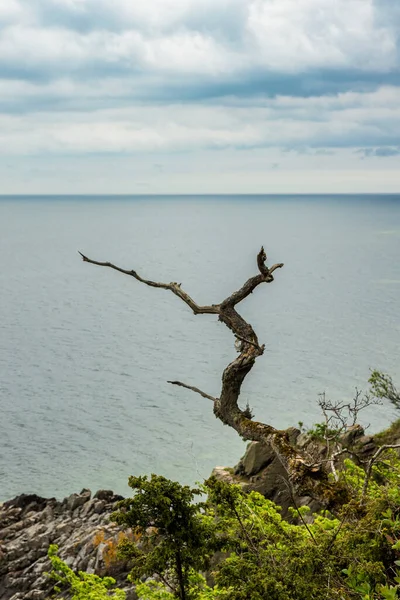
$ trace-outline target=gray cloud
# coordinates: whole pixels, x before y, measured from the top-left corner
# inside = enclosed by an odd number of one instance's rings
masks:
[[[168,82],[171,75],[200,77],[200,86],[211,87],[210,94],[229,93],[232,88],[250,92],[281,93],[286,79],[295,83],[302,94],[318,93],[323,90],[333,93],[351,84],[362,86],[377,83],[377,77],[381,77],[380,83],[389,83],[398,66],[397,44],[398,32],[388,16],[388,5],[372,4],[372,0],[339,0],[336,7],[328,0],[282,0],[278,3],[267,0],[197,0],[150,0],[145,3],[134,3],[129,0],[86,0],[31,0],[28,6],[16,0],[3,0],[4,18],[9,24],[1,30],[0,43],[3,71],[9,77],[29,71],[31,79],[59,76],[93,77],[97,75],[151,73],[159,78],[160,88]],[[216,80],[221,81],[222,89],[219,93]]]
[[[383,158],[395,156],[400,156],[400,146],[396,147],[389,147],[367,148],[362,148],[357,150],[356,153],[361,155],[362,158],[373,157],[379,157]]]
[[[161,2],[157,0],[142,6],[122,0],[117,0],[111,3],[107,0],[87,0],[81,3],[55,2],[51,0],[33,0],[32,3],[38,23],[46,27],[63,27],[83,33],[99,30],[104,30],[112,32],[122,32],[132,30],[140,31],[151,36],[155,31],[167,34],[172,34],[178,29],[209,34],[228,43],[240,44],[244,39],[249,4],[248,0],[220,0],[217,4],[211,0],[193,1],[189,0],[185,1],[172,2],[168,0]]]
[[[399,40],[400,6],[397,0],[237,0],[149,0],[142,2],[123,0],[2,0],[0,11],[0,153],[21,157],[66,156],[70,157],[148,154],[149,173],[143,179],[144,183],[155,172],[160,181],[174,170],[163,159],[171,153],[217,152],[221,155],[238,151],[243,156],[265,151],[267,156],[259,164],[268,164],[277,177],[291,163],[338,164],[348,149],[359,166],[361,157],[389,164],[399,152],[400,126]]]

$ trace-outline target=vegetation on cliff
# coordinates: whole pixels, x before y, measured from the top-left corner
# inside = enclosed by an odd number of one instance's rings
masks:
[[[199,489],[191,489],[159,476],[132,478],[133,498],[119,502],[119,509],[114,518],[135,533],[135,541],[125,537],[118,550],[119,560],[130,561],[132,569],[130,579],[136,586],[136,593],[141,600],[213,600],[308,600],[312,598],[379,600],[399,598],[400,583],[400,461],[395,451],[390,449],[384,457],[375,463],[365,492],[365,470],[347,458],[339,472],[340,483],[348,492],[348,499],[331,510],[310,516],[308,507],[293,507],[290,521],[282,518],[279,507],[256,492],[246,493],[238,486],[211,478]],[[53,547],[50,552],[54,569],[53,576],[72,587],[74,600],[103,600],[107,598],[124,599],[124,592],[116,590],[110,593],[111,579],[85,574],[75,575],[57,557]],[[203,501],[195,501],[200,492]]]
[[[121,537],[115,553],[115,560],[131,565],[129,578],[139,600],[305,600],[313,599],[364,600],[390,600],[400,597],[400,460],[397,452],[400,429],[399,422],[377,436],[380,444],[367,459],[357,454],[357,448],[346,448],[345,457],[328,476],[332,487],[340,491],[329,507],[311,515],[309,506],[299,506],[293,494],[293,505],[286,520],[282,517],[280,507],[257,492],[248,492],[241,487],[213,477],[197,488],[191,488],[157,475],[130,478],[129,483],[133,491],[133,497],[119,501],[112,519],[126,528],[128,534]],[[53,567],[52,577],[70,588],[73,600],[125,600],[126,592],[113,588],[113,578],[84,573],[76,574],[57,557],[56,547],[51,547],[49,553]],[[328,465],[341,442],[348,439],[348,430],[341,439],[343,412],[335,407],[334,419],[328,421],[330,427],[315,426],[307,433],[314,442],[318,438],[321,451]],[[365,398],[377,397],[376,384],[382,379],[391,383],[391,391],[396,389],[388,376],[374,372],[370,379],[371,391]]]
[[[144,279],[134,269],[127,270],[108,262],[95,261],[82,254],[84,262],[116,270],[148,286],[172,292],[196,314],[215,314],[233,333],[238,356],[223,371],[221,393],[216,397],[179,381],[168,382],[186,388],[213,402],[214,415],[245,439],[267,446],[282,465],[284,482],[292,499],[291,519],[283,519],[279,506],[256,492],[246,491],[240,486],[210,477],[201,489],[191,489],[158,476],[130,478],[133,498],[122,501],[114,518],[130,530],[133,537],[122,540],[118,549],[119,558],[131,564],[131,579],[141,600],[212,600],[283,600],[336,599],[389,600],[400,596],[400,461],[396,452],[400,445],[392,430],[390,442],[381,439],[382,445],[367,457],[352,446],[350,433],[357,425],[360,411],[385,398],[398,408],[400,403],[399,395],[390,377],[374,370],[370,377],[371,393],[363,395],[358,392],[352,402],[334,403],[321,396],[320,405],[325,420],[307,433],[308,439],[314,441],[317,449],[314,453],[294,442],[291,430],[278,430],[270,424],[254,421],[250,407],[240,408],[239,398],[243,381],[264,351],[253,328],[237,311],[237,305],[248,297],[261,283],[273,283],[275,271],[284,267],[281,263],[268,267],[266,252],[262,247],[257,256],[258,273],[220,303],[200,306],[176,283],[162,283]],[[107,596],[110,581],[95,579],[92,586],[98,586],[93,596],[75,595],[73,600],[101,600]],[[298,505],[297,499],[307,495],[318,501],[322,509],[311,516],[309,507]],[[65,577],[64,566],[51,549],[55,577]],[[80,574],[75,581],[77,593],[92,579]],[[207,497],[200,502],[194,497],[200,492]]]

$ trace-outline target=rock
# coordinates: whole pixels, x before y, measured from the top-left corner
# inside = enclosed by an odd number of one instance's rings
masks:
[[[264,445],[257,442],[251,442],[248,446],[245,454],[238,466],[234,469],[226,467],[216,467],[212,473],[217,479],[231,483],[239,484],[245,491],[256,491],[277,504],[282,507],[282,516],[288,516],[288,507],[293,505],[292,499],[287,482],[287,474],[282,464],[279,459],[273,451]]]
[[[94,509],[93,509],[95,513],[100,514],[106,509],[106,501],[104,500],[99,500],[95,502]]]
[[[90,500],[91,496],[91,491],[89,490],[83,490],[80,495],[76,494],[73,494],[67,498],[66,503],[68,509],[72,512],[79,507],[83,506],[83,504],[84,504]]]
[[[340,436],[340,442],[342,446],[346,448],[354,445],[360,437],[364,436],[364,429],[360,425],[356,424],[356,425],[348,427],[346,431]]]
[[[97,500],[94,499],[90,500],[86,503],[85,504],[81,510],[80,514],[81,518],[86,518],[94,509],[94,508],[96,501]]]
[[[126,588],[121,588],[126,594],[126,600],[139,600],[139,598],[134,589],[131,588],[133,587],[128,588],[124,587]]]
[[[115,503],[120,501],[123,500],[124,500],[124,496],[116,494],[114,494],[111,499],[111,502]]]
[[[43,498],[34,494],[22,494],[9,501],[5,502],[1,508],[7,508],[11,507],[18,508],[22,510],[28,509],[31,510],[42,510],[50,502],[55,501],[55,498],[47,499]]]
[[[26,600],[43,600],[45,597],[45,595],[43,591],[36,589],[37,590],[32,590],[32,591],[25,595]]]
[[[355,451],[359,454],[361,454],[364,460],[369,458],[377,451],[377,446],[372,436],[365,436],[365,435],[356,439],[355,447]]]
[[[95,494],[93,499],[104,500],[107,502],[111,501],[111,500],[114,495],[113,491],[109,490],[98,490]]]
[[[311,524],[314,520],[313,514],[323,509],[323,505],[316,500],[308,496],[304,496],[297,499],[296,505],[299,507],[308,506],[310,510],[310,514],[303,516],[303,520],[308,524]]]
[[[251,476],[260,472],[263,468],[269,464],[274,460],[275,454],[271,447],[269,447],[259,442],[251,442],[247,447],[245,455],[241,460],[243,467],[244,475]]]
[[[232,469],[227,467],[218,466],[213,469],[211,476],[213,476],[219,481],[224,481],[231,484],[239,484],[240,480],[235,476]]]
[[[110,491],[100,491],[95,499],[91,500],[91,491],[85,489],[79,494],[72,494],[60,502],[53,498],[45,499],[33,494],[24,494],[0,505],[0,600],[44,600],[51,597],[54,583],[44,573],[51,570],[47,552],[50,544],[58,544],[60,557],[75,570],[86,570],[103,576],[109,574],[102,556],[105,545],[100,549],[94,542],[95,536],[101,532],[102,540],[117,539],[120,528],[110,520],[110,515],[115,508],[115,502],[123,498]],[[128,568],[123,564],[113,568],[113,575],[117,581],[118,587],[125,588],[131,592],[133,588],[127,584]],[[66,599],[70,597],[66,591],[63,595]],[[136,596],[129,594],[132,599]]]
[[[311,440],[311,436],[307,433],[302,433],[297,437],[296,441],[296,445],[299,449],[303,449],[305,446],[309,444]]]
[[[301,433],[300,429],[293,427],[289,427],[286,431],[289,443],[292,445],[296,445],[298,437],[302,434]]]
[[[282,508],[281,513],[284,518],[291,520],[290,507],[308,505],[312,513],[323,508],[320,504],[308,497],[294,497],[289,484],[286,470],[272,448],[258,442],[250,442],[244,455],[234,469],[223,467],[214,468],[213,474],[219,479],[231,483],[240,484],[245,491],[256,491]],[[288,428],[287,437],[289,443],[305,451],[310,457],[311,462],[315,458],[315,462],[326,456],[326,445],[311,438],[309,434],[300,432],[298,428]],[[358,429],[353,435],[359,435]],[[311,522],[313,517],[307,517]]]
[[[250,489],[258,492],[281,507],[283,516],[287,514],[289,506],[293,505],[291,494],[287,482],[287,474],[282,464],[277,456],[275,455],[272,461],[258,474],[250,479]]]
[[[361,445],[366,445],[372,443],[374,441],[372,436],[368,436],[364,435],[363,436],[357,439],[357,443]]]

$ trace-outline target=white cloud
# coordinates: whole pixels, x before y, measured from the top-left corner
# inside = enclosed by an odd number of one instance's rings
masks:
[[[303,155],[296,153],[278,156],[285,148],[337,148],[337,153],[324,155],[321,168],[340,163],[340,158],[353,151],[352,166],[380,161],[393,165],[398,157],[383,149],[395,147],[400,136],[400,88],[395,78],[399,68],[397,0],[208,0],[111,0],[1,0],[0,13],[0,160],[45,161],[49,157],[71,159],[88,156],[115,155],[133,154],[143,157],[143,170],[154,163],[154,154],[161,161],[182,152],[201,172],[200,158],[209,164],[208,156],[230,157],[224,173],[237,173],[239,161],[232,153],[240,147],[242,156],[254,157],[256,147],[266,155],[278,182],[283,167],[295,173]],[[315,152],[309,151],[304,170],[317,163]],[[367,149],[364,162],[353,152],[357,148]],[[158,172],[165,185],[172,184],[163,171]],[[249,158],[247,172],[254,172]]]
[[[169,152],[184,150],[191,152],[201,148],[268,147],[331,147],[395,144],[400,137],[400,88],[383,88],[375,92],[363,94],[348,93],[332,98],[301,98],[280,97],[273,99],[265,98],[263,104],[249,108],[219,104],[198,104],[141,105],[91,110],[60,111],[7,115],[0,116],[0,151],[7,154],[80,153]],[[75,88],[68,80],[45,86],[46,94],[86,96],[89,107],[97,89],[86,85]],[[0,87],[0,95],[18,92],[24,95],[37,94],[37,88],[31,84],[16,84],[6,91],[6,86]]]
[[[372,0],[278,0],[255,0],[251,4],[248,26],[250,37],[261,54],[259,62],[273,69],[280,69],[294,71],[299,68],[328,67],[347,67],[385,70],[396,65],[396,31],[386,26],[376,24],[374,6]]]
[[[372,69],[384,72],[396,66],[398,58],[396,44],[397,30],[388,23],[377,22],[373,0],[258,0],[219,0],[218,7],[210,0],[148,0],[144,3],[125,0],[66,0],[34,2],[23,10],[15,1],[5,0],[5,13],[16,16],[14,25],[3,28],[0,37],[0,57],[14,64],[27,63],[40,69],[56,64],[61,74],[89,67],[94,64],[115,64],[125,69],[149,68],[160,73],[227,73],[249,71],[259,68],[289,73],[316,68],[347,68]],[[90,30],[74,28],[68,20],[72,15],[78,24],[80,19],[99,25]],[[236,29],[239,34],[234,44],[229,42],[231,31]],[[107,28],[107,22],[121,24],[121,29]],[[216,13],[219,19],[211,18]]]
[[[9,23],[15,22],[19,19],[24,17],[24,11],[20,4],[17,0],[3,0],[0,4],[0,23],[4,24]]]

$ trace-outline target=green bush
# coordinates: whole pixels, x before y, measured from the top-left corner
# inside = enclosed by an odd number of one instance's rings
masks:
[[[72,600],[125,600],[126,596],[125,592],[117,588],[112,591],[109,590],[116,584],[114,579],[110,577],[106,577],[102,578],[95,575],[82,572],[76,574],[57,556],[58,546],[51,545],[48,552],[52,567],[52,571],[49,576],[63,587],[67,587],[69,592],[72,593]],[[61,592],[59,585],[55,585],[55,592]]]

